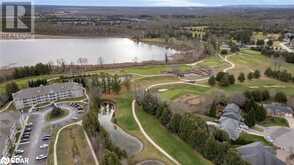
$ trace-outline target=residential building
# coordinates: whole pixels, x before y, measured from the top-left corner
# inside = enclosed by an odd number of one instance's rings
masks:
[[[237,149],[239,152],[242,158],[247,161],[252,165],[285,165],[285,163],[278,159],[275,155],[274,150],[270,147],[265,146],[260,142],[257,142],[253,143],[239,147]]]
[[[241,126],[241,111],[238,105],[234,104],[230,104],[226,106],[222,115],[219,121],[220,123],[220,128],[227,132],[231,140],[236,140],[239,138],[241,131],[240,124]]]
[[[263,105],[266,110],[268,114],[268,115],[272,116],[293,117],[293,109],[290,107],[283,104],[277,103],[274,103],[270,104],[265,104]]]
[[[82,97],[84,95],[82,86],[77,83],[71,82],[67,82],[69,83],[59,83],[46,86],[42,86],[35,88],[29,88],[21,90],[16,93],[13,94],[13,99],[15,107],[19,110],[22,109],[29,108],[36,105],[66,99]]]

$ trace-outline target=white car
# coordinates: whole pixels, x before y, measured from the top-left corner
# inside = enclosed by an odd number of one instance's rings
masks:
[[[24,153],[24,150],[15,150],[15,154],[20,154]]]
[[[72,117],[73,120],[78,120],[78,117]]]
[[[36,160],[40,160],[48,158],[47,157],[47,155],[40,154],[42,155],[38,155],[36,158]]]
[[[40,146],[40,149],[48,148],[48,144],[44,144]]]

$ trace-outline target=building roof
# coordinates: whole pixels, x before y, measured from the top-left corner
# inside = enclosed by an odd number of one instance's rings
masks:
[[[267,147],[266,147],[260,142],[256,142],[254,143],[253,143],[239,147],[237,149],[241,155],[243,159],[247,161],[252,165],[285,165],[285,163],[280,160],[275,156],[273,151],[271,148]]]
[[[222,117],[226,117],[234,119],[240,121],[241,119],[241,111],[238,105],[234,104],[230,104],[226,106],[224,110],[224,112],[222,116]]]
[[[224,112],[219,121],[220,123],[220,128],[227,132],[231,140],[236,140],[239,138],[240,134],[240,128],[241,112],[240,107],[235,104],[230,104],[225,107]]]
[[[276,114],[280,113],[284,113],[291,114],[293,113],[293,109],[290,107],[285,105],[274,103],[272,104],[265,104],[263,105],[269,114],[270,113]]]
[[[16,93],[13,94],[13,98],[17,100],[20,99],[26,99],[39,96],[47,95],[51,93],[54,93],[59,91],[70,90],[80,89],[82,87],[77,83],[72,82],[68,82],[66,83],[58,83],[46,86],[42,86],[34,88],[29,88],[21,90]]]
[[[220,128],[224,130],[224,131],[228,133],[230,139],[233,140],[237,140],[239,137],[241,132],[240,129],[240,122],[237,120],[226,117],[222,117],[220,120]]]

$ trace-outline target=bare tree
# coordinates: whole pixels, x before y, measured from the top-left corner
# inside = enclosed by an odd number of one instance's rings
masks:
[[[98,59],[98,64],[99,64],[102,69],[103,67],[104,62],[102,57],[100,56]]]
[[[66,68],[66,64],[64,59],[62,58],[58,59],[57,60],[57,65],[60,67],[62,72],[65,72]]]

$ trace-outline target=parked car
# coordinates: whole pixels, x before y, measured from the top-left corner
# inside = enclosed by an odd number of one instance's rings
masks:
[[[73,120],[78,120],[78,117],[72,117]]]
[[[27,132],[31,132],[32,130],[32,128],[25,128],[25,130],[23,131]]]
[[[47,155],[40,154],[42,155],[38,155],[36,158],[36,160],[40,160],[48,158],[47,157]]]
[[[24,152],[24,150],[15,150],[15,154],[17,155],[25,153]]]
[[[50,137],[43,137],[42,139],[43,141],[47,141],[50,140]]]
[[[20,143],[25,143],[30,142],[28,139],[26,140],[21,140]]]
[[[48,148],[48,144],[44,144],[40,146],[40,149]]]
[[[22,138],[25,139],[25,138],[29,139],[30,137],[30,135],[26,134],[28,135],[23,135]]]

